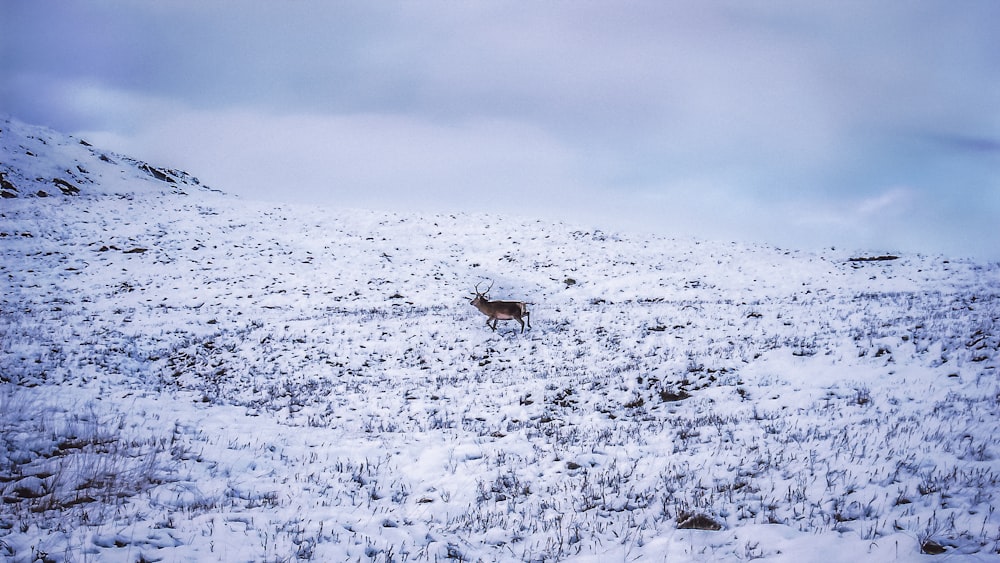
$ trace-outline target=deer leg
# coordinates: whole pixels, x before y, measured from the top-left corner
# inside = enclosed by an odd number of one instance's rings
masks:
[[[492,318],[487,318],[486,325],[492,329],[494,331],[496,330],[496,326],[497,320]],[[492,326],[490,323],[491,319],[493,322]]]
[[[531,328],[530,321],[530,312],[525,312],[524,317],[527,322],[527,325],[529,329]]]
[[[523,334],[525,326],[525,325],[524,321],[520,318],[514,318],[520,323],[521,327],[521,333]]]

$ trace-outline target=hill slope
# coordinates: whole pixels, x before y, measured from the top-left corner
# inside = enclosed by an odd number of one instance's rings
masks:
[[[481,215],[411,215],[247,202],[209,190],[185,173],[98,151],[84,142],[9,120],[0,126],[4,188],[0,228],[2,254],[0,447],[0,552],[13,560],[221,560],[502,561],[704,560],[761,558],[790,561],[915,560],[937,551],[991,558],[1000,553],[998,494],[1000,439],[1000,268],[933,256],[865,257],[839,251],[811,254],[743,244],[629,237],[534,221]],[[475,284],[492,280],[494,297],[530,301],[533,329],[521,335],[510,322],[493,333],[468,301]]]

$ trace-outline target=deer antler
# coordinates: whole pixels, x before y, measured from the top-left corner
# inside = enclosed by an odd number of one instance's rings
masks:
[[[476,291],[477,294],[482,295],[487,295],[492,287],[493,286],[493,282],[491,281],[490,285],[485,291],[481,292],[479,290],[479,283],[477,283],[475,287]]]

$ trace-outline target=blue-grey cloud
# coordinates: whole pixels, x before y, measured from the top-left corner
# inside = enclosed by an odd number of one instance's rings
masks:
[[[530,3],[208,2],[180,1],[139,3],[111,0],[63,5],[0,0],[10,25],[0,37],[1,109],[26,120],[100,137],[118,148],[186,167],[226,189],[256,195],[274,193],[274,183],[289,182],[285,196],[379,207],[399,203],[474,208],[484,194],[518,211],[680,234],[759,239],[786,244],[836,244],[1000,256],[1000,241],[981,228],[999,214],[996,140],[1000,135],[1000,39],[992,27],[1000,18],[1000,5],[992,1],[837,3],[715,1],[687,4],[644,2]]]

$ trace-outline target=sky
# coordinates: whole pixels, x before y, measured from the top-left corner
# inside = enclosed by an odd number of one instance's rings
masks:
[[[993,0],[681,1],[310,1],[95,0],[80,2],[0,0],[0,113],[83,137],[94,144],[161,165],[184,169],[211,186],[247,198],[388,210],[475,211],[559,220],[604,230],[772,244],[791,249],[838,248],[870,252],[915,252],[1000,261],[1000,33],[1000,3]]]

